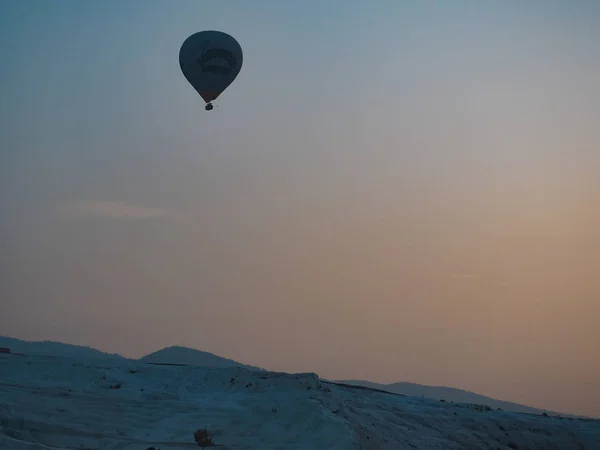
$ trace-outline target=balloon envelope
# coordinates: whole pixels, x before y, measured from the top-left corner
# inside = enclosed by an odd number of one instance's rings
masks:
[[[208,30],[198,32],[188,37],[183,43],[180,49],[179,56],[180,67],[185,77],[202,98],[208,103],[216,99],[234,80],[240,71],[243,60],[243,54],[240,44],[229,34],[218,31]]]

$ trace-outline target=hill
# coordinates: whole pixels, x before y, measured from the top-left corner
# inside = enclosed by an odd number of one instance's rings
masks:
[[[218,356],[212,353],[181,346],[169,346],[140,358],[139,361],[152,364],[177,365],[182,365],[197,366],[211,368],[226,368],[239,367],[254,370],[263,370],[259,368],[243,364],[236,361]]]
[[[76,345],[47,340],[43,341],[28,341],[6,336],[0,336],[0,347],[9,347],[13,353],[20,353],[30,355],[58,357],[64,357],[74,359],[92,359],[115,360],[122,360],[126,358],[118,354],[107,353],[87,346]]]

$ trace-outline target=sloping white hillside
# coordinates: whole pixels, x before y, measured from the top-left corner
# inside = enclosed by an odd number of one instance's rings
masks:
[[[468,391],[449,387],[421,385],[416,383],[400,382],[389,384],[382,384],[359,380],[341,380],[340,383],[359,386],[363,386],[409,396],[420,397],[458,403],[472,403],[486,405],[494,409],[501,409],[509,411],[533,414],[541,414],[546,413],[554,415],[561,415],[560,413],[541,409],[506,401],[499,400]],[[576,417],[575,415],[561,414],[565,416]]]
[[[128,360],[118,361],[76,362],[71,359],[0,355],[0,448],[8,450],[71,449],[144,450],[152,446],[162,449],[198,448],[193,439],[193,431],[204,426],[213,432],[215,443],[226,449],[311,449],[509,449],[600,449],[600,421],[546,417],[488,410],[474,406],[453,404],[339,386],[323,382],[314,374],[294,375],[236,368],[213,369],[185,366],[156,366]]]
[[[421,397],[458,403],[474,403],[487,405],[494,409],[500,408],[508,411],[541,414],[545,412],[552,415],[562,415],[557,412],[547,411],[524,405],[494,399],[479,394],[449,387],[437,386],[430,386],[404,382],[389,384],[381,384],[360,380],[344,380],[339,383],[368,387],[394,393],[417,397]],[[10,347],[14,352],[32,355],[42,355],[50,357],[60,356],[80,361],[114,360],[123,361],[127,359],[120,355],[106,353],[90,347],[74,345],[51,341],[25,341],[10,337],[0,336],[0,347]],[[173,365],[187,365],[211,368],[223,368],[242,367],[253,370],[264,370],[257,367],[248,365],[207,352],[180,346],[170,346],[149,354],[137,360],[128,358],[129,361],[141,361],[145,363]]]

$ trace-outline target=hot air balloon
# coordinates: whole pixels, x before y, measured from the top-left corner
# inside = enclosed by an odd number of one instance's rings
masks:
[[[185,77],[206,103],[205,109],[208,111],[213,109],[212,103],[234,80],[240,71],[243,60],[243,54],[240,44],[230,35],[221,31],[205,30],[191,35],[183,43],[179,52],[179,59],[180,67]]]

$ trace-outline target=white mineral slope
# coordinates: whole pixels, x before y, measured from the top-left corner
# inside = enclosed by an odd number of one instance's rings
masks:
[[[240,367],[211,369],[188,366],[156,366],[133,360],[111,361],[81,361],[71,358],[52,358],[41,356],[0,355],[0,449],[13,450],[72,449],[145,450],[152,446],[160,450],[198,448],[193,439],[193,431],[206,426],[213,434],[215,443],[222,449],[292,450],[393,449],[600,449],[600,420],[566,419],[489,410],[474,406],[445,403],[323,383],[315,374],[289,374],[250,370]]]

